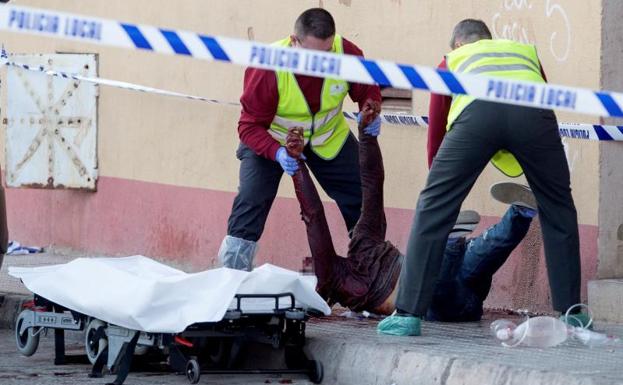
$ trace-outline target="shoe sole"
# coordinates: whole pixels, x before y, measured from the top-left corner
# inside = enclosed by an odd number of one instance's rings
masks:
[[[467,235],[473,231],[477,226],[480,221],[481,217],[476,211],[470,210],[460,211],[454,226],[450,233],[461,232],[461,236]]]
[[[477,224],[479,223],[481,218],[477,211],[470,210],[465,210],[460,212],[457,218],[456,223],[457,225],[462,224]]]
[[[529,188],[523,185],[511,182],[500,182],[492,185],[490,189],[491,196],[498,201],[507,204],[514,204],[527,207],[536,210],[537,206],[537,203],[533,193]]]

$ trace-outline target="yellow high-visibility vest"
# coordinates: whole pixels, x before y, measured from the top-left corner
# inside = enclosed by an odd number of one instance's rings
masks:
[[[473,43],[464,45],[454,50],[446,55],[446,64],[450,71],[460,73],[481,74],[494,77],[507,78],[541,83],[545,82],[542,75],[540,63],[535,46],[508,40],[496,40],[484,39]],[[495,167],[508,176],[515,177],[522,175],[523,171],[514,156],[506,150],[499,150],[491,160]],[[475,100],[473,96],[463,95],[454,95],[448,116],[447,130],[451,129],[454,122],[465,108]]]
[[[348,82],[341,80],[325,78],[322,86],[320,110],[313,115],[293,73],[286,71],[276,71],[279,100],[276,113],[269,130],[270,135],[283,145],[289,128],[294,127],[302,127],[304,131],[304,140],[319,157],[329,160],[335,158],[340,151],[348,136],[350,130],[342,111],[342,104],[349,90]],[[343,46],[341,36],[335,35],[331,53],[343,54]],[[274,45],[286,47],[291,45],[290,37],[274,43]]]

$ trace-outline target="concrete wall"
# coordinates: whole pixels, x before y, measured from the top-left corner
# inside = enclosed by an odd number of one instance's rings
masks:
[[[238,109],[102,87],[99,94],[99,150],[100,179],[97,192],[8,190],[9,220],[13,238],[26,243],[55,244],[104,253],[127,254],[136,253],[164,257],[196,269],[213,265],[237,186],[238,163],[235,156]],[[601,5],[597,0],[489,0],[453,1],[364,0],[331,0],[286,2],[263,0],[216,1],[186,0],[171,2],[156,0],[112,1],[58,0],[14,0],[14,3],[218,35],[270,42],[290,34],[295,17],[306,8],[322,5],[335,16],[340,34],[356,42],[369,57],[435,66],[446,52],[452,26],[466,16],[484,19],[497,37],[513,38],[536,44],[550,82],[594,88],[600,87]],[[10,52],[98,52],[100,76],[235,102],[240,95],[243,71],[240,67],[41,38],[3,32],[2,40]],[[388,237],[404,250],[414,204],[426,178],[424,129],[385,125],[381,139],[386,165],[386,202],[389,226]],[[498,275],[488,305],[498,307],[529,307],[535,310],[549,308],[549,295],[542,259],[542,247],[537,223],[528,238]],[[596,270],[599,179],[599,145],[572,139],[566,143],[572,176],[573,189],[579,215],[585,279],[594,277]],[[270,261],[296,270],[309,252],[290,181],[284,178],[261,244],[260,261]],[[463,206],[480,211],[484,218],[481,228],[495,222],[506,208],[488,198],[489,184],[505,179],[489,166]],[[327,201],[328,220],[339,252],[345,253],[347,240],[342,221],[334,204]],[[427,114],[428,94],[416,92],[413,99],[413,113]],[[597,122],[594,117],[560,113],[560,121]],[[2,90],[4,107],[6,90]]]
[[[623,170],[620,166],[623,158],[623,144],[618,142],[612,143],[600,143],[599,170],[600,174],[599,215],[599,255],[598,278],[623,278],[623,238],[620,231],[623,221]],[[603,18],[601,64],[601,83],[603,88],[615,90],[623,90],[623,71],[620,66],[623,61],[623,51],[621,44],[623,37],[623,25],[619,22],[623,16],[623,6],[620,1],[610,0],[604,0]],[[610,124],[621,124],[621,120],[609,119],[605,121]]]
[[[597,279],[588,283],[588,294],[589,304],[597,319],[615,322],[623,322],[623,313],[622,308],[623,292],[623,207],[620,203],[623,199],[623,170],[620,166],[623,158],[623,143],[600,143],[599,160],[599,213],[598,260]],[[623,12],[623,5],[617,0],[603,0],[602,24],[601,75],[601,81],[602,87],[619,91],[623,90],[623,71],[620,64],[623,59],[623,50],[620,45],[623,38],[623,27],[620,22]],[[605,123],[612,124],[621,124],[621,119],[604,119]]]

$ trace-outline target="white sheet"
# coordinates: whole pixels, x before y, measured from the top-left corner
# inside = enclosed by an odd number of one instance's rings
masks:
[[[315,292],[316,276],[304,276],[295,272],[267,264],[248,272],[225,268],[221,268],[190,274],[170,267],[143,256],[132,256],[121,258],[79,258],[65,264],[29,268],[21,267],[9,267],[9,274],[22,280],[29,290],[49,300],[76,311],[119,326],[141,331],[174,333],[183,331],[189,325],[199,322],[216,322],[221,320],[228,308],[233,306],[234,294],[273,294],[290,292],[295,295],[297,306],[316,309],[328,315],[330,311],[329,305]],[[245,300],[242,305],[244,311],[273,310],[275,301],[257,300]],[[279,307],[287,307],[291,302],[284,298]]]

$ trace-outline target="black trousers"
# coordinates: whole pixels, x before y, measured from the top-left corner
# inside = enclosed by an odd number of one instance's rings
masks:
[[[248,147],[241,143],[237,151],[237,157],[241,162],[240,167],[238,195],[236,196],[228,223],[228,235],[252,241],[258,241],[263,231],[266,220],[273,202],[275,198],[283,171],[279,163],[259,156]],[[306,145],[304,153],[307,159],[306,163],[323,189],[337,204],[344,219],[348,232],[354,227],[360,217],[362,198],[357,139],[351,133],[338,154],[333,160],[325,160],[319,157]]]
[[[580,261],[577,216],[570,188],[570,176],[554,113],[550,110],[513,106],[482,101],[475,101],[462,112],[444,139],[438,153],[433,162],[425,187],[420,194],[407,247],[405,262],[402,269],[396,307],[418,316],[424,316],[431,303],[449,233],[458,215],[461,206],[476,180],[493,155],[500,149],[507,149],[517,158],[525,173],[528,182],[537,200],[544,242],[546,262],[554,310],[565,311],[569,306],[580,302]]]

